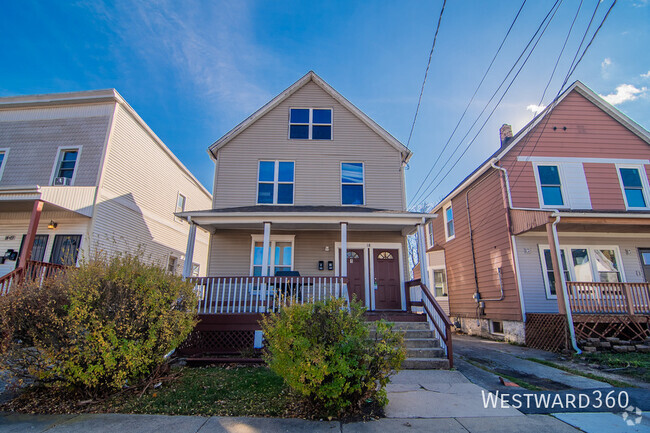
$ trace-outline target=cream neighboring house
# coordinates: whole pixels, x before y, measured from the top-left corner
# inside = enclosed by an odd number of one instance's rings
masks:
[[[59,264],[75,264],[83,257],[90,257],[97,250],[110,254],[124,251],[139,252],[146,261],[156,263],[180,274],[184,266],[191,275],[206,275],[209,235],[201,230],[197,233],[193,261],[185,266],[184,255],[189,228],[187,222],[175,216],[175,212],[207,208],[212,202],[211,195],[114,89],[0,98],[0,277],[29,260]]]

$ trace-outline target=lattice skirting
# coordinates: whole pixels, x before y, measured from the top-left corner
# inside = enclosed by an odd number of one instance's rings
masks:
[[[573,318],[576,340],[617,338],[621,340],[637,341],[641,342],[650,336],[650,315],[637,315],[633,316],[613,314],[607,315],[581,315],[574,314]],[[549,351],[558,352],[570,348],[570,338],[565,315],[559,314],[528,313],[526,324],[526,346]]]
[[[528,313],[526,317],[525,337],[526,345],[530,347],[553,352],[560,352],[569,348],[570,340],[566,318],[564,315],[554,314]]]
[[[213,354],[240,354],[243,352],[252,350],[254,342],[254,331],[250,330],[228,330],[224,331],[214,330],[194,330],[181,345],[178,349],[179,354],[186,356],[196,355],[200,354],[204,355]]]

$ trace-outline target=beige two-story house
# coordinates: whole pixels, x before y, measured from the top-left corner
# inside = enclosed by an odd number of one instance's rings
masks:
[[[0,277],[31,261],[72,265],[99,252],[111,255],[126,251],[139,254],[146,261],[158,264],[180,274],[185,264],[184,255],[189,227],[187,222],[175,216],[175,212],[194,209],[205,209],[212,201],[211,195],[116,91],[106,90],[0,98]],[[192,262],[187,264],[190,273],[203,276],[207,270],[208,234],[200,230],[196,236],[196,247]]]
[[[314,73],[311,71],[210,146],[209,153],[216,165],[211,209],[178,214],[210,232],[208,275],[212,277],[204,312],[258,312],[271,307],[273,293],[258,292],[263,278],[276,278],[274,286],[283,285],[277,277],[301,276],[301,283],[288,289],[301,302],[337,290],[338,278],[346,278],[348,295],[362,302],[369,310],[402,311],[409,309],[405,283],[409,278],[406,238],[433,215],[406,212],[404,169],[411,156],[410,151]],[[263,308],[257,296],[267,297]]]

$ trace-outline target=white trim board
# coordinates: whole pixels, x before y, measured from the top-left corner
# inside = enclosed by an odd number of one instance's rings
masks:
[[[583,163],[624,164],[632,164],[639,165],[650,164],[650,160],[646,159],[622,159],[600,158],[569,157],[552,157],[530,156],[520,156],[516,159],[521,162],[530,162],[553,163]]]

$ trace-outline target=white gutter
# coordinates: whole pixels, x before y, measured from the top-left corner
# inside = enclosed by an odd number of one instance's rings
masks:
[[[556,256],[558,259],[558,267],[562,268],[559,272],[555,272],[555,275],[559,275],[559,279],[561,284],[561,289],[563,293],[563,300],[565,308],[567,320],[569,328],[572,346],[578,355],[582,353],[577,344],[576,340],[571,308],[568,299],[568,293],[561,256],[561,252],[559,246],[559,242],[556,225],[559,223],[561,218],[559,212],[556,212],[552,214],[556,219],[552,224],[552,233],[554,241]]]

